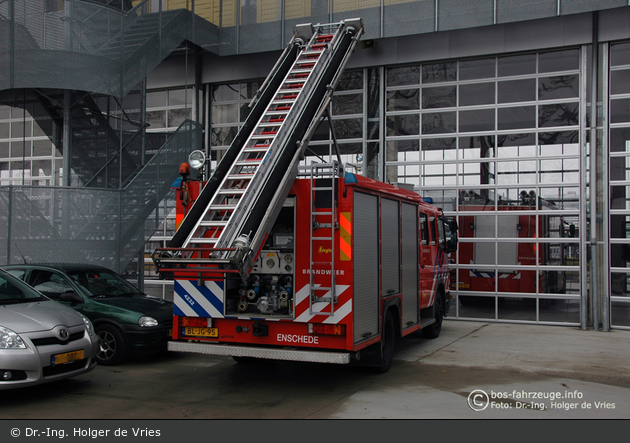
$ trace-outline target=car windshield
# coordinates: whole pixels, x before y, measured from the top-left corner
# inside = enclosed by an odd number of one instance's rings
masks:
[[[31,302],[47,300],[47,298],[24,283],[15,277],[5,272],[0,272],[0,305]]]
[[[141,295],[143,294],[121,277],[112,272],[96,270],[77,270],[75,271],[67,271],[67,274],[93,297],[99,296],[115,297]]]

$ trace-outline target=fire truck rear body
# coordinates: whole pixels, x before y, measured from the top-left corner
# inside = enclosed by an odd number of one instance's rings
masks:
[[[450,300],[448,254],[441,210],[422,201],[418,194],[360,176],[348,173],[331,187],[331,180],[297,179],[266,242],[254,261],[254,265],[246,284],[236,275],[199,279],[195,272],[176,274],[174,333],[169,348],[173,350],[225,355],[338,363],[348,363],[362,358],[359,351],[383,339],[383,322],[388,312],[392,315],[397,336],[404,336],[436,322],[436,303],[441,311],[437,316],[447,312]]]

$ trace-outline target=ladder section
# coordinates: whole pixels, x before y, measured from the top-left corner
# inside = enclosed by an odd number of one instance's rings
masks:
[[[304,90],[304,86],[315,69],[324,51],[333,39],[333,34],[320,34],[316,32],[300,54],[286,78],[244,146],[207,208],[202,218],[184,246],[194,247],[208,244],[220,248],[228,248],[235,239],[234,234],[238,227],[237,218],[249,211],[256,196],[256,190],[265,183],[266,173],[271,172],[269,157],[272,148],[279,149],[276,142],[287,122],[287,118]],[[224,251],[222,259],[229,253]]]
[[[335,256],[337,256],[335,248],[335,232],[338,227],[336,204],[339,178],[341,174],[341,166],[336,162],[331,163],[320,163],[309,165],[307,169],[310,182],[311,196],[312,200],[310,206],[311,213],[310,258],[310,296],[309,315],[315,313],[333,316],[335,311],[335,305],[338,300],[336,289]],[[324,276],[330,272],[329,284],[322,285],[315,283],[316,268]],[[318,261],[313,252],[322,249],[330,251],[330,260],[324,261]],[[313,308],[316,303],[330,303],[330,311],[317,310]]]
[[[178,268],[189,263],[206,264],[210,263],[229,264],[238,268],[242,278],[246,278],[254,258],[253,253],[262,245],[257,243],[271,223],[275,211],[281,207],[297,173],[297,164],[293,165],[303,150],[305,143],[297,143],[303,138],[307,127],[316,118],[314,114],[328,95],[332,95],[332,83],[336,83],[362,30],[361,19],[325,25],[298,25],[292,44],[296,39],[301,42],[294,61],[245,139],[223,175],[218,185],[202,211],[195,214],[196,220],[185,241],[173,248],[158,248],[152,257],[159,270],[171,264]],[[170,249],[170,256],[160,255],[159,250]],[[209,250],[205,256],[198,252],[200,248]],[[303,36],[305,27],[310,30],[308,37]],[[303,35],[296,34],[299,27]]]

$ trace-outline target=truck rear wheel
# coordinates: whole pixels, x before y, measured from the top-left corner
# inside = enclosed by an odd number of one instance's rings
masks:
[[[380,357],[378,365],[376,368],[379,373],[385,373],[390,369],[393,359],[395,348],[395,340],[396,342],[394,319],[390,311],[388,311],[383,327],[382,341],[379,344],[381,348],[380,351]]]

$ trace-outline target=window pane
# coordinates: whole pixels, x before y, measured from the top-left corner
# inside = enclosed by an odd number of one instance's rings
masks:
[[[33,156],[52,156],[52,145],[50,141],[46,139],[47,140],[33,140]]]
[[[454,107],[456,106],[456,87],[453,86],[446,87],[424,88],[422,91],[422,108],[425,109],[437,108]]]
[[[611,47],[610,54],[611,66],[630,65],[630,43],[621,43],[623,44],[612,45]]]
[[[340,81],[336,89],[337,91],[358,90],[363,90],[363,70],[356,70],[352,71],[348,70],[343,73]]]
[[[568,104],[563,104],[543,105],[539,107],[539,127],[563,126],[578,125],[579,123],[579,103],[570,103]]]
[[[495,129],[495,109],[484,109],[482,110],[460,111],[459,114],[459,128],[460,132],[487,131]]]
[[[161,107],[165,107],[167,103],[167,91],[158,91],[156,92],[147,92],[146,97],[146,108]]]
[[[460,106],[469,106],[491,104],[495,104],[495,83],[483,83],[479,84],[459,85],[459,102]]]
[[[192,106],[192,99],[193,95],[192,93],[192,89],[179,89],[177,90],[172,90],[168,91],[168,102],[169,106],[178,106],[186,104],[188,106]]]
[[[536,86],[535,79],[523,79],[525,80],[504,81],[498,83],[498,103],[509,103],[527,101],[534,101],[536,98]]]
[[[611,71],[610,76],[610,94],[619,94],[630,93],[630,70],[624,70],[620,71]]]
[[[555,132],[539,133],[539,144],[543,145],[574,144],[578,143],[579,139],[578,131],[565,131],[561,132]],[[541,148],[541,155],[543,152],[543,148]]]
[[[611,152],[625,152],[630,151],[630,128],[614,128],[610,130],[610,148]]]
[[[535,106],[522,106],[524,107],[501,108],[498,109],[498,129],[501,130],[527,128],[534,128],[536,124],[536,110]]]
[[[191,119],[191,109],[189,108],[187,109],[172,109],[168,111],[168,127],[178,127],[186,119]]]
[[[612,123],[626,122],[630,122],[630,99],[618,99],[610,101],[610,118]]]
[[[146,111],[146,120],[149,125],[149,128],[153,129],[154,128],[162,128],[166,127],[166,111],[160,110],[162,111]]]
[[[214,127],[216,128],[212,128],[212,138],[211,142],[212,146],[227,146],[231,144],[235,137],[237,132],[238,128],[234,127],[222,128],[218,128]]]
[[[431,151],[436,152],[439,154],[437,156],[433,156],[428,159],[441,159],[454,158],[454,151],[456,147],[456,139],[451,137],[447,138],[436,138],[426,139],[422,140],[422,148],[423,152]],[[447,155],[445,151],[451,151],[452,150],[453,154]]]
[[[420,83],[420,66],[408,66],[410,67],[389,68],[387,71],[387,86],[417,85]]]
[[[540,100],[558,99],[578,97],[579,89],[579,77],[576,73],[576,75],[545,77],[539,79],[539,83],[538,92]]]
[[[524,75],[536,73],[536,54],[527,54],[525,55],[502,57],[498,58],[498,75],[502,76]]]
[[[459,63],[459,80],[467,80],[487,78],[491,78],[495,77],[495,58],[490,59],[463,61]]]
[[[459,137],[459,148],[463,159],[468,159],[489,158],[494,157],[494,146],[495,136],[478,136],[476,137]]]
[[[345,119],[333,120],[333,124],[335,135],[337,139],[362,138],[363,132],[362,134],[363,120],[359,118],[357,119]]]
[[[212,102],[239,100],[239,84],[231,84],[229,85],[218,85],[212,87]]]
[[[456,80],[457,64],[454,62],[447,62],[445,63],[441,63],[422,66],[422,83],[434,83],[439,82],[454,81]]]
[[[407,89],[403,90],[391,91],[387,93],[387,111],[398,111],[419,109],[419,89]]]
[[[571,50],[557,51],[545,53],[541,53],[539,56],[539,73],[569,70],[577,70],[579,67],[579,52],[576,48]]]
[[[363,94],[346,94],[344,95],[337,95],[333,96],[332,101],[332,111],[333,115],[355,114],[359,114],[363,112]]]
[[[419,135],[419,118],[417,114],[412,115],[388,116],[386,122],[388,136],[411,135]]]
[[[422,115],[422,133],[425,134],[452,133],[456,132],[456,112],[444,112],[442,113],[428,113]]]
[[[211,115],[211,124],[230,123],[238,123],[239,119],[239,106],[236,104],[226,104],[224,105],[216,105],[212,106]]]

